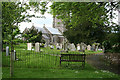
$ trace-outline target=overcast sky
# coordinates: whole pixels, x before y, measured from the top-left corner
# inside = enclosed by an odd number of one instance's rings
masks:
[[[53,17],[51,14],[47,13],[49,11],[50,7],[49,6],[53,3],[49,3],[47,6],[49,7],[48,11],[43,15],[42,15],[38,12],[39,13],[34,13],[34,11],[29,11],[29,12],[31,15],[36,14],[34,15],[42,17],[44,18],[31,18],[32,21],[28,23],[29,22],[23,22],[19,24],[19,28],[22,33],[23,31],[26,27],[29,28],[34,24],[35,26],[39,27],[43,27],[44,23],[47,27],[52,27],[53,20],[52,16]],[[45,18],[43,17],[45,16]]]

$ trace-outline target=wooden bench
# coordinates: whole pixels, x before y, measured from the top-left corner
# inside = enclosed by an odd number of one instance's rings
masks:
[[[86,54],[61,54],[60,59],[60,66],[62,61],[69,62],[82,62],[82,67],[85,67],[85,60]]]

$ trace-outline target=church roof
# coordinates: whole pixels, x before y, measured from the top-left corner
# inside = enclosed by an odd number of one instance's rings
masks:
[[[41,35],[46,39],[51,39],[45,35]]]
[[[51,34],[62,35],[58,29],[50,27],[46,27],[47,29]]]
[[[36,27],[38,30],[39,32],[40,30],[43,34],[47,34],[48,33],[44,28]]]

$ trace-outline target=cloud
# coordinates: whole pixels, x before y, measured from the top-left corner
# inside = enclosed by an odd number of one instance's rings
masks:
[[[18,24],[20,25],[19,28],[22,33],[23,31],[26,27],[28,28],[32,27],[33,22],[35,26],[39,27],[43,27],[43,23],[44,24],[48,27],[52,27],[53,20],[53,16],[50,14],[46,12],[44,15],[40,14],[40,12],[35,13],[34,11],[29,11],[27,12],[31,15],[35,14],[37,16],[41,16],[39,17],[45,16],[47,18],[33,18],[35,17],[29,18],[33,21],[31,22],[22,22]],[[47,5],[50,6],[52,4],[50,3]],[[49,9],[51,8],[49,7],[48,7]]]

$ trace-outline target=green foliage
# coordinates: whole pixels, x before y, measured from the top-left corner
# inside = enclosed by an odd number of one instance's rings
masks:
[[[119,5],[119,2],[85,2],[87,3],[81,2],[54,2],[51,7],[52,10],[51,11],[52,14],[62,21],[67,30],[64,32],[64,36],[68,39],[70,43],[75,43],[75,44],[83,42],[87,44],[93,44],[94,42],[102,44],[103,43],[107,50],[108,49],[113,49],[109,47],[113,46],[113,44],[118,47],[115,47],[114,46],[114,50],[119,49],[118,46],[119,42],[118,37],[119,37],[116,33],[114,37],[112,36],[108,38],[109,34],[111,34],[116,31],[119,32],[119,26],[113,22],[110,22],[109,19],[113,19],[114,18],[113,14],[113,10],[117,9]],[[112,23],[112,25],[109,24]]]
[[[26,39],[27,42],[31,42],[34,43],[38,42],[42,42],[42,32],[38,32],[38,31],[34,26],[33,28],[28,30],[24,33],[23,34],[22,36]]]
[[[53,14],[55,17],[57,14],[57,18],[61,19],[63,22],[63,23],[67,29],[68,30],[64,32],[64,34],[69,41],[69,42],[77,44],[78,43],[85,42],[87,44],[91,44],[95,42],[100,42],[100,43],[104,40],[106,29],[104,28],[108,27],[104,24],[104,22],[108,23],[107,19],[108,15],[106,15],[106,8],[104,8],[105,4],[106,3],[100,3],[96,4],[95,2],[91,3],[74,2],[68,2],[66,3],[61,2],[57,3],[53,3],[53,5],[51,6]]]
[[[116,32],[118,33],[112,33],[107,36],[107,40],[104,41],[103,44],[105,48],[105,52],[108,52],[115,53],[113,52],[120,53],[120,32]]]
[[[39,17],[37,16],[28,14],[27,12],[28,10],[32,11],[30,10],[36,11],[34,12],[40,11],[44,14],[45,13],[47,9],[46,4],[47,6],[47,2],[39,2],[41,3],[33,2],[26,3],[24,2],[2,2],[2,37],[3,41],[6,40],[10,41],[14,40],[15,36],[20,33],[20,31],[18,27],[18,24],[22,22],[28,22],[32,21],[29,19],[32,17]],[[44,10],[44,11],[41,10],[45,9]]]

